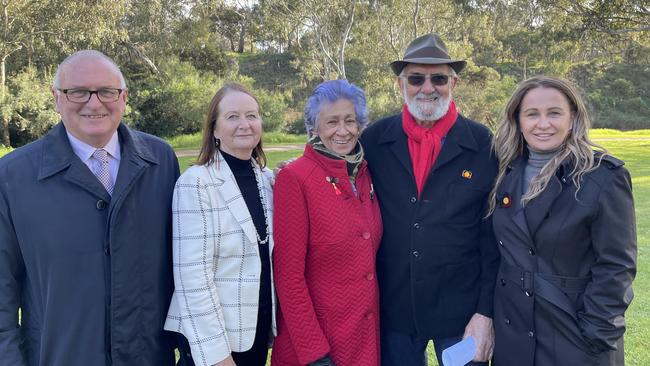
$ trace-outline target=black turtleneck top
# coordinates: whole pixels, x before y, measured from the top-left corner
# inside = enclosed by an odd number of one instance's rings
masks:
[[[262,241],[267,236],[266,223],[262,204],[253,166],[250,159],[246,160],[242,160],[224,152],[220,151],[233,174],[251,216],[257,232]],[[259,307],[258,312],[271,312],[271,287],[270,266],[269,243],[261,244],[258,242],[261,265]],[[269,222],[268,225],[273,224]]]

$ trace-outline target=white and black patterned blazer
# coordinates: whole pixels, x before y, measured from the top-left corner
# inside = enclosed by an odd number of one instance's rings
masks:
[[[175,287],[164,329],[181,333],[188,339],[195,364],[211,366],[228,357],[232,351],[241,352],[251,348],[254,340],[257,319],[261,264],[255,226],[232,171],[221,155],[217,154],[217,162],[206,166],[191,166],[177,181],[173,197],[173,263]],[[262,172],[256,164],[256,177],[263,180],[265,204],[267,211],[270,255],[273,248],[272,221],[272,172],[265,168]],[[273,322],[272,327],[275,336],[275,291],[272,285]]]

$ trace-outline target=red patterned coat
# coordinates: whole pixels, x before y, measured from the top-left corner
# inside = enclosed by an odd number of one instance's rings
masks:
[[[272,366],[305,365],[329,354],[338,366],[379,366],[379,346],[378,291],[375,268],[375,257],[381,239],[382,229],[379,206],[373,192],[370,175],[365,161],[360,167],[356,184],[359,195],[355,195],[348,177],[344,161],[326,158],[307,145],[303,156],[283,169],[277,177],[274,189],[274,232],[275,246],[273,255],[275,281],[280,307],[278,314],[278,333],[273,345]]]

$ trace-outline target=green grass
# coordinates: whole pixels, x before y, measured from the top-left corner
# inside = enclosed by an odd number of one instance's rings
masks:
[[[273,151],[265,152],[267,159],[267,166],[271,169],[275,168],[278,162],[282,161],[302,155],[303,149],[295,149],[297,150],[277,151]],[[190,166],[196,159],[196,157],[190,157],[182,157],[178,158],[181,171],[182,172]]]
[[[14,149],[6,147],[5,146],[0,144],[0,157],[1,157],[7,154]]]
[[[263,135],[263,142],[265,146],[276,144],[293,144],[304,143],[308,140],[306,135],[293,135],[277,132],[265,132]],[[199,149],[201,145],[201,133],[194,133],[196,134],[182,135],[169,138],[166,139],[175,150],[195,149]]]
[[[594,139],[601,139],[624,138],[650,138],[650,129],[641,130],[623,131],[611,129],[594,129],[590,131],[590,137]]]
[[[637,226],[638,260],[637,276],[633,284],[635,297],[626,315],[627,330],[625,336],[626,365],[650,365],[650,215],[650,165],[647,160],[650,156],[650,141],[603,141],[603,145],[615,156],[625,161],[626,165],[632,176]]]

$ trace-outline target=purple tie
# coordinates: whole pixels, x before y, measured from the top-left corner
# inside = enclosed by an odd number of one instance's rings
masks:
[[[114,185],[111,176],[109,168],[109,161],[108,152],[103,149],[96,149],[92,156],[100,163],[99,168],[94,171],[95,175],[105,188],[109,195],[112,195]]]

